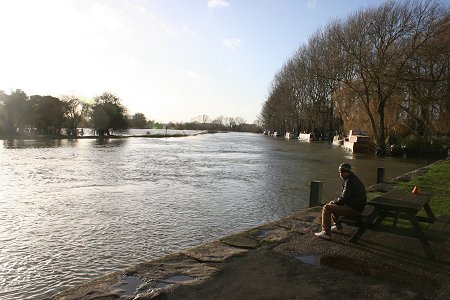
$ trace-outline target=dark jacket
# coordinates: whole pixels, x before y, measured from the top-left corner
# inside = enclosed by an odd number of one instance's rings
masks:
[[[332,202],[338,205],[346,205],[351,207],[361,212],[363,211],[365,206],[367,202],[367,198],[366,189],[362,182],[355,174],[351,173],[351,175],[344,180],[342,186],[342,192],[341,196]]]

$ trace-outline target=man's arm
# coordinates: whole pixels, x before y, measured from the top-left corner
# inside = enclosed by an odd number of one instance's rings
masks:
[[[343,188],[342,191],[341,196],[334,200],[330,202],[331,204],[342,205],[346,204],[346,203],[350,197],[349,179],[346,179],[343,184]]]

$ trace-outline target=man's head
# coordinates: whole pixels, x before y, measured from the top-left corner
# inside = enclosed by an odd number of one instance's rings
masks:
[[[339,167],[339,169],[340,177],[344,179],[351,175],[352,173],[351,165],[347,163],[342,163]]]

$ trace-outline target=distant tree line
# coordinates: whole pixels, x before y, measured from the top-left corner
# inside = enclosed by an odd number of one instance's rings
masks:
[[[400,138],[410,135],[425,137],[450,134],[450,16],[448,3],[431,0],[417,1],[388,1],[382,5],[357,11],[344,20],[335,20],[312,35],[306,45],[302,45],[274,77],[266,99],[262,107],[259,120],[263,127],[280,132],[347,132],[351,129],[364,129],[369,131],[376,141],[378,153],[385,154],[386,138]]]
[[[136,127],[141,128],[148,128],[154,124],[154,121],[147,121],[145,117],[142,113],[137,113],[130,117],[127,115],[127,111],[118,97],[108,92],[106,92],[94,98],[92,102],[85,102],[78,98],[73,96],[62,96],[61,99],[51,96],[45,96],[35,95],[28,97],[24,91],[20,90],[16,90],[9,95],[0,90],[0,135],[7,136],[13,136],[28,133],[43,135],[51,135],[66,134],[70,136],[74,136],[80,134],[79,127],[89,127],[93,129],[96,135],[102,136]]]
[[[128,117],[126,107],[122,104],[120,99],[112,93],[106,92],[96,97],[90,102],[83,101],[75,96],[62,96],[61,99],[51,96],[34,95],[29,97],[23,90],[16,90],[9,95],[0,90],[0,135],[13,137],[22,134],[55,135],[65,134],[71,136],[76,136],[84,133],[79,129],[84,127],[92,128],[95,134],[101,136],[109,135],[116,132],[123,132],[130,128],[159,128],[186,129],[228,131],[261,131],[256,125],[245,124],[245,120],[241,117],[231,118],[222,116],[212,120],[206,115],[200,116],[187,123],[175,123],[163,124],[147,119],[143,113],[137,113]]]
[[[212,120],[208,115],[199,115],[191,120],[190,122],[176,123],[171,122],[167,124],[167,128],[182,130],[198,130],[221,131],[226,131],[249,132],[261,132],[261,128],[255,124],[247,124],[244,118],[240,117],[228,117],[220,116]]]

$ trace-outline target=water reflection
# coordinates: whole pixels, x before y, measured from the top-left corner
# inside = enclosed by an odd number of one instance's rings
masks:
[[[134,264],[209,241],[280,218],[308,206],[310,180],[324,181],[324,199],[333,198],[339,192],[341,181],[337,172],[340,162],[350,162],[358,175],[367,185],[375,184],[377,167],[386,166],[386,178],[390,179],[429,163],[424,160],[349,156],[348,152],[324,143],[305,143],[253,134],[225,133],[177,138],[143,138],[18,141],[4,141],[0,151],[0,252],[0,299],[23,299],[43,298],[102,274],[123,269]]]
[[[71,141],[68,140],[54,139],[28,140],[24,139],[10,139],[8,140],[3,140],[3,147],[6,149],[21,149],[48,148],[55,148],[60,147],[63,145],[72,145]]]
[[[127,138],[111,138],[106,137],[102,138],[94,139],[95,143],[95,145],[99,146],[112,147],[119,147],[127,143]]]

